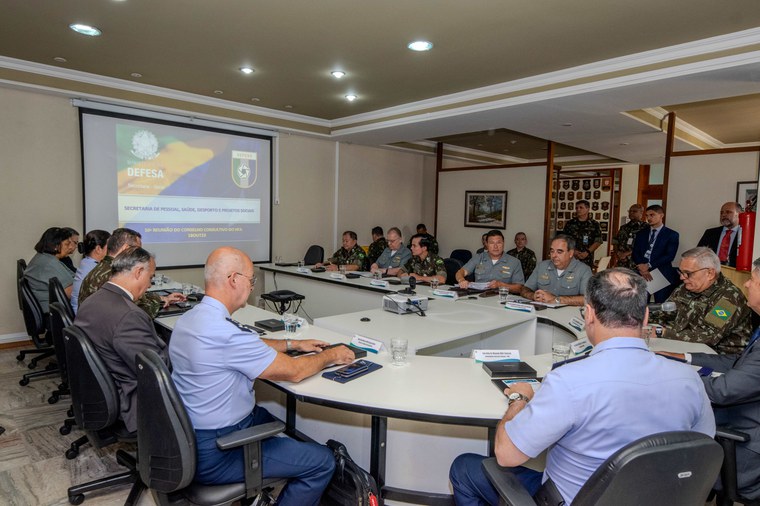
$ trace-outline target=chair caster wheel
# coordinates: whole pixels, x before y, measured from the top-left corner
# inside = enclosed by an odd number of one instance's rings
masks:
[[[23,361],[25,356],[22,354],[20,354],[16,356],[16,360],[19,361]]]
[[[69,408],[67,411],[67,415],[70,419],[71,418],[74,416],[73,409]]]
[[[69,496],[68,500],[70,504],[75,505],[79,505],[83,503],[85,499],[84,495],[82,494],[78,494],[80,495]]]
[[[79,453],[79,449],[70,448],[65,452],[65,456],[68,460],[72,460],[76,458],[77,457]]]
[[[25,386],[28,385],[30,380],[27,378],[22,378],[19,382],[20,387],[21,386]]]
[[[35,369],[37,365],[37,363],[35,362],[31,362],[28,366],[29,369]]]
[[[59,427],[59,433],[62,435],[68,435],[71,431],[71,427],[67,425],[66,425]]]
[[[59,401],[59,397],[57,395],[53,395],[49,398],[48,399],[48,403],[50,404],[54,404],[58,402]]]
[[[53,363],[49,363],[51,364],[46,365],[45,370],[49,371],[57,368],[57,364]]]

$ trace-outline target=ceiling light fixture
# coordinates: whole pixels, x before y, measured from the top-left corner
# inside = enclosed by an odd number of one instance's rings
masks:
[[[260,100],[260,98],[256,97],[251,98],[251,101],[254,102],[259,102]]]
[[[409,43],[407,47],[411,50],[416,51],[430,51],[433,47],[433,43],[428,41],[423,40],[420,40]]]
[[[562,126],[565,127],[571,127],[574,125],[571,123],[563,123]]]
[[[334,78],[339,79],[340,79],[346,75],[347,74],[343,71],[337,70],[333,71],[332,70],[331,74]]]
[[[289,110],[293,109],[293,106],[291,105],[285,105],[284,107],[285,109],[289,109]]]
[[[74,23],[69,25],[69,28],[78,33],[89,36],[99,36],[102,32],[97,28],[93,26],[88,25],[79,23]]]
[[[250,67],[246,66],[239,68],[239,71],[246,75],[254,73],[254,69]]]
[[[54,61],[61,63],[66,63],[67,61],[67,59],[59,56],[60,57],[53,57]]]
[[[214,90],[213,93],[218,95],[222,95],[224,92],[221,90]]]
[[[348,102],[352,102],[354,101],[358,98],[357,95],[351,94],[347,95],[345,95],[346,100],[350,101]]]
[[[132,72],[130,75],[131,77],[136,78],[141,78],[144,76],[140,73],[136,72]]]

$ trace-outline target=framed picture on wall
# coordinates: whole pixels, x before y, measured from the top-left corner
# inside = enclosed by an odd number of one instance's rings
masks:
[[[495,191],[466,191],[464,226],[493,229],[506,229],[507,191],[493,192]]]
[[[745,211],[756,211],[757,203],[757,199],[758,183],[755,181],[744,181],[742,182],[737,182],[737,186],[736,201],[743,207]]]

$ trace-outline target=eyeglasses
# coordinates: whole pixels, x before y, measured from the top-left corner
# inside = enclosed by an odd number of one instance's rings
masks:
[[[228,279],[233,276],[238,275],[242,277],[243,277],[249,281],[251,287],[252,289],[255,284],[256,280],[256,276],[254,275],[250,278],[245,276],[244,274],[238,272],[234,272],[227,276]]]
[[[678,271],[679,276],[683,276],[685,279],[689,279],[691,276],[700,271],[709,269],[711,268],[701,268],[694,271],[684,271],[679,268],[677,268],[677,273]]]

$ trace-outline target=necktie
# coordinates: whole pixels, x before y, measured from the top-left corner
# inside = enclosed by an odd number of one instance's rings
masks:
[[[654,242],[657,233],[656,229],[652,229],[650,235],[649,242],[650,248]]]
[[[747,345],[744,349],[741,354],[738,355],[734,363],[734,367],[742,357],[746,355],[760,336],[760,327],[758,327],[753,333]]]
[[[721,242],[718,253],[719,258],[722,263],[727,263],[731,237],[732,230],[728,229],[725,233]]]

